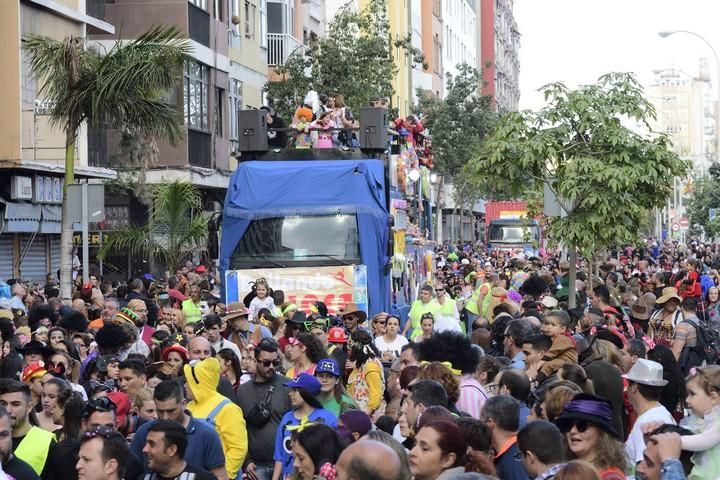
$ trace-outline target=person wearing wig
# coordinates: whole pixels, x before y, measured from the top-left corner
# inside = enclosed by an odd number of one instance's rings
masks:
[[[459,381],[459,398],[455,405],[459,411],[464,412],[475,418],[480,419],[482,407],[488,396],[484,388],[475,377],[482,351],[479,347],[472,344],[467,336],[460,333],[447,331],[436,334],[419,345],[420,359],[426,362],[440,362],[449,367],[448,368]]]

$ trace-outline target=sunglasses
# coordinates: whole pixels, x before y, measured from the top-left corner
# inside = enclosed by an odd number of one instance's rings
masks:
[[[382,320],[378,320],[373,323],[375,324],[384,325],[388,322]]]
[[[561,433],[565,434],[571,431],[574,426],[579,433],[582,433],[586,431],[589,425],[588,421],[582,420],[575,420],[571,422],[563,425],[560,429]]]
[[[262,364],[266,368],[271,366],[277,367],[281,365],[281,361],[278,359],[274,360],[267,360],[259,361],[258,363]]]
[[[441,288],[439,289],[435,289],[435,292],[443,292],[446,290]]]

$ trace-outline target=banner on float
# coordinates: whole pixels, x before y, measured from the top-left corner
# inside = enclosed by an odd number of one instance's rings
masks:
[[[241,301],[250,291],[250,283],[259,278],[265,278],[272,289],[284,291],[286,302],[295,303],[301,311],[309,312],[311,304],[316,301],[323,301],[327,306],[330,314],[336,314],[340,308],[349,303],[356,303],[361,310],[367,312],[367,270],[365,265],[349,265],[343,266],[276,268],[269,268],[234,270],[226,270],[225,281],[226,304]]]

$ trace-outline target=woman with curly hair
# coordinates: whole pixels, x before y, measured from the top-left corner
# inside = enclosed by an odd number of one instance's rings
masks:
[[[355,364],[348,378],[348,392],[360,409],[366,413],[372,418],[376,418],[383,414],[385,405],[384,398],[384,376],[383,367],[379,359],[380,353],[375,345],[369,332],[362,330],[357,330],[351,334],[352,346],[349,353],[349,362]]]
[[[627,468],[627,458],[620,434],[616,430],[611,423],[612,413],[612,404],[603,398],[587,394],[578,394],[573,400],[568,403],[563,412],[556,420],[556,424],[565,437],[567,450],[566,455],[567,460],[580,460],[590,463],[599,471],[601,480],[626,480],[625,472]]]
[[[303,372],[314,376],[317,362],[322,359],[327,357],[327,353],[321,341],[315,336],[307,332],[302,332],[290,338],[286,350],[286,354],[293,365],[286,373],[287,377],[293,379]]]
[[[458,413],[457,409],[455,405],[460,396],[460,386],[458,378],[454,375],[446,365],[436,361],[437,362],[422,362],[416,380],[435,380],[442,384],[447,394],[448,402],[448,408],[454,413]]]

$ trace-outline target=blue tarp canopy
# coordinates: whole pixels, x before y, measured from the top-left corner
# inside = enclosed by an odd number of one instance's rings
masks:
[[[385,203],[384,164],[382,160],[372,159],[357,160],[267,161],[249,161],[241,163],[231,178],[225,201],[220,252],[220,266],[223,277],[230,264],[230,259],[252,220],[296,215],[355,214],[357,219],[361,261],[367,268],[369,315],[389,310],[390,304],[387,246],[390,227],[390,217]]]

